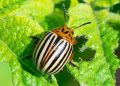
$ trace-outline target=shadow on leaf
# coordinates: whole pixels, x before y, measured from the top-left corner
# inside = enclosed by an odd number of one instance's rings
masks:
[[[69,71],[66,67],[66,65],[63,70],[64,71],[61,71],[57,74],[55,76],[57,79],[57,83],[58,81],[59,86],[80,86],[79,82],[71,75]]]
[[[118,3],[113,6],[111,6],[110,11],[116,13],[120,13],[120,3]]]
[[[33,39],[29,37],[27,38],[31,39],[31,41],[28,46],[27,46],[23,52],[22,54],[21,52],[20,59],[19,60],[23,69],[28,72],[32,74],[33,75],[37,76],[37,77],[41,76],[45,75],[44,74],[38,71],[37,70],[35,64],[34,65],[32,57],[33,51],[35,47],[36,40]],[[42,35],[46,33],[43,33],[39,35],[35,35],[35,37],[42,39],[44,35]]]
[[[119,39],[118,42],[119,45],[118,46],[114,51],[114,52],[118,59],[120,59],[120,31],[119,31],[120,27],[120,23],[116,24],[115,24],[108,22],[109,25],[119,32],[118,34]]]
[[[84,48],[85,43],[89,40],[84,36],[79,37],[81,38],[77,38],[78,43],[74,46],[74,55],[75,53],[74,57],[74,61],[78,62],[79,60],[79,58],[83,60],[84,61],[90,61],[94,58],[96,51],[91,48],[85,47]],[[78,56],[79,56],[79,57],[78,58]]]

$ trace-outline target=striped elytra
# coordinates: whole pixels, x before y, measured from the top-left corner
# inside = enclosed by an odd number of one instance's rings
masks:
[[[75,66],[72,62],[73,54],[73,47],[77,42],[75,38],[73,37],[74,33],[72,29],[67,27],[66,24],[62,27],[58,28],[57,28],[50,31],[44,36],[42,40],[39,41],[34,50],[33,55],[33,59],[36,66],[38,70],[40,70],[46,73],[52,75],[50,74],[55,74],[59,72],[65,65],[68,62],[70,62]],[[87,22],[75,28],[78,28],[84,25],[89,24],[92,22]]]
[[[43,39],[39,41],[34,50],[33,57],[34,57],[34,61],[36,65],[37,69],[49,74],[54,74],[60,71],[68,61],[70,58],[73,52],[73,46],[69,41],[65,40],[65,39],[54,32],[53,31],[49,31],[44,37]]]

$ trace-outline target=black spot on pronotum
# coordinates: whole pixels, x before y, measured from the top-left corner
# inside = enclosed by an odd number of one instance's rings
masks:
[[[63,27],[61,31],[64,32],[64,28]]]
[[[64,33],[66,34],[70,31],[66,31]]]
[[[120,86],[120,69],[119,67],[116,71],[116,84],[115,82],[116,86]]]
[[[69,36],[71,36],[70,33]]]

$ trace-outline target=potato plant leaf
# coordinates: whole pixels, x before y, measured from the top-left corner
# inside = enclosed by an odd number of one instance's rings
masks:
[[[8,77],[11,81],[9,83],[15,86],[56,86],[60,85],[67,86],[73,85],[90,86],[115,86],[115,73],[118,67],[120,69],[120,59],[118,59],[114,52],[116,48],[120,45],[118,44],[118,40],[120,40],[120,31],[118,26],[120,26],[120,15],[115,13],[110,12],[108,9],[100,10],[104,8],[108,8],[119,2],[119,0],[106,0],[102,2],[93,0],[79,0],[79,2],[76,0],[68,0],[62,1],[58,0],[57,1],[53,0],[2,0],[0,3],[0,64],[5,62],[8,66],[9,70]],[[30,38],[30,36],[36,36],[40,38],[42,33],[51,29],[59,26],[59,27],[64,25],[64,20],[62,6],[63,2],[65,3],[67,10],[68,8],[67,16],[69,16],[69,20],[67,23],[68,27],[72,28],[74,31],[74,37],[80,36],[84,35],[86,39],[79,40],[74,49],[75,54],[73,60],[78,59],[73,62],[80,68],[73,67],[68,63],[65,68],[67,72],[64,71],[62,75],[58,80],[62,80],[57,82],[57,78],[53,74],[51,82],[48,78],[48,75],[37,71],[32,61],[32,57],[24,60],[22,59],[26,57],[32,55],[33,50],[35,41]],[[92,23],[75,29],[75,27],[87,22],[91,22]],[[65,80],[69,74],[70,75],[71,73],[72,79]],[[1,80],[0,82],[0,86],[6,86],[1,84]],[[68,82],[63,84],[63,81],[67,81]],[[100,7],[101,9],[97,10],[97,7]],[[75,81],[68,81],[76,79]],[[64,74],[68,72],[68,74]]]
[[[119,17],[118,15],[114,16],[114,19],[112,15],[114,14],[112,13],[108,13],[108,11],[105,12],[105,10],[101,11],[96,13],[99,20],[98,19],[99,24],[100,32],[103,44],[101,45],[103,45],[104,53],[106,60],[109,64],[111,73],[113,78],[115,78],[115,74],[118,67],[119,69],[120,65],[120,61],[117,57],[117,55],[115,55],[115,49],[119,46],[119,42],[118,42],[120,37],[119,36],[120,33],[118,29],[117,31],[118,28],[114,27],[112,27],[112,25],[117,26],[119,26],[120,22],[119,24],[117,17]],[[106,21],[103,21],[103,20],[105,17],[106,15]],[[103,14],[104,16],[104,17],[102,16]]]
[[[18,8],[14,14],[15,15],[26,15],[32,17],[33,19],[38,21],[39,22],[44,19],[44,17],[48,15],[53,12],[54,4],[53,5],[52,0],[26,0],[28,1],[24,2],[23,6],[22,4],[21,7],[19,9]]]
[[[30,61],[26,62],[21,59],[27,55],[32,54],[33,46],[33,42],[31,42],[30,36],[33,35],[35,35],[39,33],[43,32],[43,28],[36,22],[26,17],[22,16],[11,16],[0,20],[0,30],[1,34],[0,35],[0,39],[2,40],[2,44],[0,41],[1,46],[1,50],[3,50],[3,54],[1,56],[0,62],[3,62],[4,60],[12,65],[13,66],[10,66],[13,71],[11,74],[13,78],[12,79],[14,86],[31,86],[36,85],[51,86],[56,86],[57,84],[56,80],[53,76],[52,83],[50,83],[50,81],[46,75],[42,74],[39,73],[39,77],[35,75],[34,75],[29,71],[25,68],[27,68],[32,71],[35,71],[36,73],[35,68],[33,62],[29,60]],[[1,45],[6,45],[5,49],[3,48],[5,47]],[[10,53],[10,57],[9,54],[5,53],[9,52]],[[9,60],[12,59],[14,60]],[[22,65],[23,67],[20,66]],[[28,46],[29,44],[29,48]],[[8,51],[6,50],[8,49]],[[25,53],[24,51],[25,49]],[[19,79],[16,79],[17,78]]]
[[[101,0],[83,0],[86,2],[92,5],[102,7],[109,7],[115,4],[119,3],[119,0],[103,0],[105,1]]]
[[[13,12],[23,4],[26,0],[12,0],[8,1],[10,0],[3,1],[5,0],[0,0],[0,18],[6,15],[8,15]]]
[[[75,36],[81,35],[85,35],[88,39],[87,43],[83,46],[85,47],[89,47],[96,50],[96,53],[94,58],[90,62],[82,61],[78,63],[78,62],[75,64],[79,65],[79,71],[78,69],[71,67],[73,66],[67,65],[67,66],[73,76],[78,80],[81,85],[94,86],[98,85],[99,86],[104,86],[102,85],[109,86],[114,86],[115,84],[115,77],[114,78],[113,75],[115,76],[115,73],[116,69],[118,66],[118,64],[115,63],[119,61],[117,60],[116,62],[116,57],[115,59],[113,52],[112,54],[113,49],[111,52],[111,54],[114,56],[109,57],[109,61],[107,61],[108,57],[108,56],[105,55],[108,53],[105,53],[110,51],[105,50],[104,45],[103,47],[104,42],[102,38],[101,37],[102,34],[100,32],[99,27],[95,18],[95,17],[94,13],[92,9],[89,5],[85,4],[79,4],[75,6],[70,8],[69,12],[70,14],[70,18],[69,25],[72,26],[77,26],[86,22],[93,22],[89,25],[87,25],[74,30],[75,32]],[[115,42],[112,43],[116,46],[117,46],[116,44],[117,40],[116,40],[117,34],[110,40],[115,40]],[[113,60],[113,59],[115,60],[114,64],[116,64],[116,65],[111,64],[108,62]],[[113,68],[112,70],[110,66],[110,64]],[[105,37],[107,37],[106,33],[105,35],[104,33]],[[76,55],[78,58],[80,57]],[[113,38],[115,37],[115,39]],[[106,41],[107,43],[107,40]]]

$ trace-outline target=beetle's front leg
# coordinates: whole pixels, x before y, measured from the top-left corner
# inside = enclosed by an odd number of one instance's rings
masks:
[[[27,59],[32,58],[32,55],[30,55],[25,57],[21,60],[25,61]]]
[[[48,78],[50,81],[51,84],[52,82],[52,75],[49,75]]]
[[[39,38],[35,36],[30,36],[30,38],[37,40],[39,40]]]
[[[34,36],[31,36],[29,37],[35,40],[35,42],[34,46],[37,44],[40,39],[38,37]],[[27,59],[31,58],[32,56],[33,55],[29,55],[25,57],[21,60],[25,61]]]
[[[29,37],[35,40],[35,44],[37,44],[40,39],[38,37],[34,36],[31,36]]]
[[[70,65],[77,68],[78,70],[79,68],[80,67],[73,62],[73,61],[74,60],[70,61]]]

